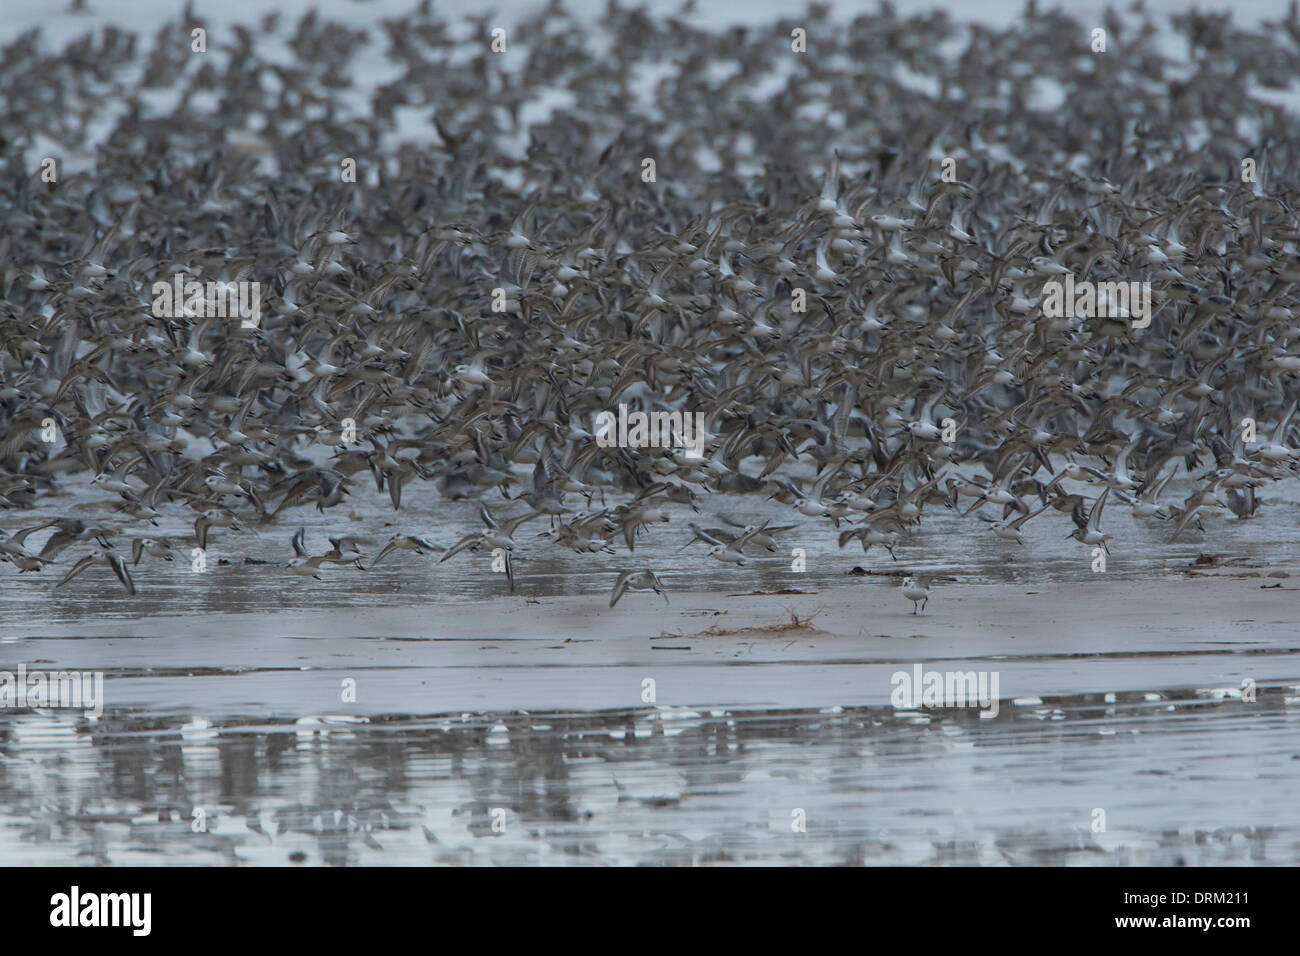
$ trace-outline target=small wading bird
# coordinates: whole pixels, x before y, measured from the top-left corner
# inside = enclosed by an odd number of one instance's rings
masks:
[[[305,527],[300,527],[294,534],[291,542],[296,556],[286,565],[293,573],[306,577],[321,579],[317,572],[323,564],[350,564],[361,570],[365,570],[361,563],[362,555],[354,539],[348,536],[332,536],[328,538],[332,546],[330,551],[318,556],[312,556],[305,546]]]
[[[110,549],[99,549],[94,552],[80,559],[60,581],[54,586],[54,590],[61,588],[74,578],[92,566],[101,563],[111,567],[113,571],[129,595],[136,595],[136,589],[127,564],[121,555]]]
[[[930,590],[920,577],[907,577],[903,580],[902,587],[903,595],[913,603],[913,614],[918,614],[918,608],[923,611],[928,600]]]
[[[476,551],[485,546],[492,550],[502,549],[509,553],[514,547],[513,535],[516,529],[524,522],[537,516],[538,512],[529,512],[508,520],[502,524],[494,519],[485,503],[480,502],[479,514],[481,519],[487,527],[486,531],[479,533],[470,533],[448,549],[440,559],[439,563],[444,562],[464,550],[469,549]]]
[[[165,539],[160,540],[149,538],[137,538],[132,541],[132,566],[139,565],[142,556],[146,554],[169,562],[173,560],[170,545]]]
[[[766,530],[758,529],[751,535],[750,540],[753,544],[771,553],[777,553],[780,549],[772,535],[792,529],[797,526],[792,524],[788,525],[772,526],[767,522],[764,526]],[[720,520],[731,527],[739,529],[743,531],[751,527],[724,515],[719,515]]]
[[[900,538],[900,532],[896,530],[880,531],[868,521],[853,528],[841,532],[838,537],[838,544],[841,549],[853,538],[859,539],[864,553],[868,553],[871,546],[878,545],[885,547],[893,560],[898,561],[894,549]]]
[[[538,516],[541,512],[532,511],[508,520],[503,524],[499,524],[492,516],[485,503],[480,502],[480,518],[487,526],[487,530],[481,533],[467,535],[447,550],[439,560],[440,564],[466,549],[477,551],[486,546],[493,551],[502,550],[504,561],[504,568],[511,593],[514,589],[513,558],[514,532],[524,522]]]
[[[412,535],[394,535],[373,560],[370,567],[374,567],[386,556],[394,551],[401,550],[413,551],[418,555],[424,555],[438,550],[437,546],[423,538]]]
[[[322,580],[318,572],[320,565],[326,560],[324,556],[312,557],[305,547],[305,528],[300,527],[295,533],[292,539],[292,545],[296,556],[289,561],[287,566],[292,572],[301,576]]]
[[[1108,485],[1098,497],[1085,518],[1083,515],[1081,506],[1072,511],[1072,517],[1076,524],[1076,530],[1070,533],[1066,538],[1073,538],[1088,546],[1099,545],[1109,554],[1107,543],[1113,536],[1107,533],[1102,533],[1099,526],[1106,500],[1111,489]]]
[[[656,573],[648,569],[624,571],[619,574],[611,593],[610,608],[614,607],[626,592],[630,590],[652,590],[664,598],[666,604],[669,603],[664,586]]]
[[[722,562],[746,567],[745,546],[758,535],[766,531],[768,524],[766,521],[761,527],[747,527],[739,536],[732,538],[728,536],[720,539],[693,524],[689,526],[695,536],[688,545],[696,540],[701,540],[714,546],[708,552],[710,557]]]
[[[989,523],[990,529],[996,536],[1004,540],[1013,541],[1023,546],[1025,542],[1021,529],[1025,522],[1043,512],[1049,506],[1045,505],[1037,510],[1020,516],[1010,521],[999,521],[982,513],[977,513],[977,517]]]

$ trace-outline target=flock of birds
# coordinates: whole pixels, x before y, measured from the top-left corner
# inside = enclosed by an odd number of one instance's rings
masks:
[[[1247,30],[1224,18],[1190,13],[1159,30],[1141,10],[1106,19],[1107,52],[1092,50],[1089,25],[1030,7],[1014,31],[957,25],[940,13],[903,19],[889,7],[840,24],[822,7],[765,28],[711,30],[611,4],[595,23],[551,6],[506,31],[497,51],[489,18],[453,29],[424,5],[367,33],[308,14],[292,26],[270,13],[257,28],[209,29],[209,51],[192,51],[193,13],[160,28],[150,48],[111,26],[50,54],[28,35],[0,55],[0,140],[5,143],[0,261],[0,507],[16,518],[0,555],[17,573],[58,574],[58,586],[104,565],[134,594],[133,568],[312,509],[335,509],[372,484],[397,510],[411,481],[479,503],[483,527],[446,548],[419,534],[397,534],[371,558],[346,534],[315,555],[298,532],[286,568],[313,577],[324,567],[491,550],[510,564],[523,525],[617,573],[610,606],[631,590],[666,592],[658,571],[612,555],[710,494],[756,494],[785,504],[796,523],[826,522],[843,546],[892,550],[938,508],[983,518],[997,537],[1022,544],[1027,522],[1059,519],[1086,548],[1110,548],[1101,520],[1108,501],[1181,536],[1221,511],[1248,520],[1261,508],[1260,486],[1298,475],[1300,343],[1296,120],[1261,91],[1300,75],[1300,17]],[[1047,317],[1042,307],[1044,283],[1068,275],[1080,282],[1150,282],[1154,315],[1145,329],[1122,316]],[[605,447],[592,431],[596,415],[619,407],[705,416],[703,456],[675,447]],[[264,310],[254,329],[195,307],[156,317],[150,288],[179,274],[196,282],[259,282]],[[689,526],[714,559],[741,567],[791,525]],[[47,494],[96,489],[106,516],[21,521]],[[34,159],[51,141],[92,152],[93,162],[46,181]],[[354,82],[350,67],[377,35],[392,82]],[[192,539],[156,534],[160,517],[192,514]],[[903,593],[920,610],[930,591],[913,575]],[[1161,53],[1170,35],[1187,53]]]

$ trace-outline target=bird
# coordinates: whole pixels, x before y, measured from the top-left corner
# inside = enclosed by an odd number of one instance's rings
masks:
[[[638,570],[628,570],[620,572],[611,591],[609,607],[613,608],[628,590],[652,590],[664,598],[666,604],[669,603],[664,585],[656,573],[648,568]]]
[[[132,540],[132,566],[138,566],[142,556],[146,554],[169,562],[173,560],[170,544],[166,539],[137,538]]]
[[[389,554],[398,550],[408,550],[420,555],[437,551],[438,547],[422,537],[414,535],[404,535],[398,534],[391,537],[370,564],[371,569],[375,566]]]
[[[753,544],[773,554],[778,553],[780,549],[773,535],[794,529],[796,525],[792,524],[772,526],[769,520],[762,529],[756,529],[749,539]],[[752,526],[737,521],[725,515],[718,515],[720,520],[731,527],[743,531]]]
[[[913,603],[913,614],[919,613],[918,608],[923,611],[930,595],[930,589],[920,577],[910,576],[904,578],[902,585],[902,590],[904,597]]]
[[[1021,529],[1026,522],[1044,511],[1048,506],[1044,505],[1038,509],[1027,514],[1021,515],[1009,521],[999,521],[981,515],[976,515],[990,522],[989,527],[994,535],[1004,540],[1013,541],[1022,546],[1026,543]]]
[[[1170,537],[1171,542],[1177,540],[1190,523],[1195,522],[1200,529],[1200,512],[1208,508],[1226,508],[1227,504],[1219,498],[1218,489],[1227,475],[1219,475],[1216,479],[1206,486],[1198,488],[1185,500],[1183,508],[1176,516],[1176,524],[1174,534]]]
[[[311,556],[305,546],[305,527],[299,527],[291,539],[294,556],[286,565],[292,573],[304,577],[308,577],[318,580],[323,580],[318,572],[321,565],[325,560],[324,556]]]
[[[83,557],[55,584],[53,589],[57,590],[88,569],[98,564],[104,564],[111,568],[128,595],[135,596],[136,588],[126,561],[112,549],[98,549]]]
[[[838,539],[838,545],[841,549],[851,540],[856,538],[860,541],[864,553],[868,553],[870,548],[874,545],[884,546],[892,559],[898,561],[894,549],[900,538],[901,534],[896,523],[891,526],[890,530],[882,531],[872,521],[868,521],[840,532]]]
[[[523,523],[537,516],[539,512],[531,511],[500,523],[492,516],[485,503],[480,502],[479,515],[486,527],[485,531],[478,533],[470,533],[448,548],[440,558],[439,563],[445,562],[465,549],[477,550],[485,546],[493,550],[501,549],[508,553],[512,551],[515,543],[513,536],[516,529]]]
[[[1077,524],[1077,528],[1066,537],[1075,539],[1088,546],[1095,546],[1100,545],[1109,555],[1109,548],[1107,543],[1114,536],[1100,531],[1100,522],[1105,504],[1111,488],[1108,484],[1096,499],[1085,517],[1077,509],[1072,516]]]
[[[748,563],[744,551],[745,546],[756,536],[766,531],[769,522],[757,527],[749,526],[738,536],[734,537],[717,538],[695,525],[690,526],[695,537],[693,540],[702,540],[712,545],[708,555],[721,562],[744,566]]]

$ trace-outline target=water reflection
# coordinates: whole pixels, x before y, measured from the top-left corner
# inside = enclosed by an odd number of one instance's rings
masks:
[[[890,708],[744,712],[660,708],[592,713],[477,714],[370,719],[316,717],[210,724],[202,718],[110,712],[95,722],[57,712],[0,714],[0,860],[7,864],[513,864],[520,865],[774,863],[825,864],[1272,864],[1300,862],[1300,711],[1294,689],[1264,687],[1254,703],[1177,693],[1071,697],[1003,706],[997,719],[981,719],[975,711],[896,712]],[[1105,832],[1093,832],[1098,809],[1105,814]]]
[[[358,499],[344,515],[340,507],[320,515],[309,508],[282,525],[247,522],[242,531],[212,532],[205,573],[194,573],[186,559],[164,562],[146,557],[134,571],[139,594],[128,597],[107,567],[93,569],[57,593],[50,588],[91,545],[76,545],[43,573],[19,573],[9,564],[0,564],[0,621],[30,620],[34,624],[159,615],[275,611],[294,608],[402,606],[414,603],[472,601],[508,593],[504,575],[491,572],[491,555],[464,553],[442,564],[433,556],[398,551],[367,572],[349,565],[324,568],[320,582],[293,573],[284,565],[293,554],[289,541],[298,523],[305,525],[308,548],[317,554],[328,548],[327,536],[345,533],[360,538],[369,563],[393,533],[417,533],[444,547],[481,526],[477,501],[445,501],[433,489],[415,488],[403,498],[403,513],[396,517],[385,499]],[[634,565],[658,569],[669,588],[731,592],[788,588],[815,589],[842,582],[855,565],[882,576],[918,573],[970,583],[1021,583],[1094,580],[1091,551],[1064,536],[1073,526],[1060,514],[1028,522],[1024,547],[998,538],[974,517],[964,519],[938,505],[928,510],[923,528],[896,548],[897,562],[879,547],[864,555],[856,543],[838,549],[836,531],[828,521],[805,519],[786,506],[754,495],[716,495],[705,501],[701,516],[682,505],[667,506],[671,519],[640,538],[632,555],[619,540],[617,555],[576,554],[529,533],[521,534],[514,561],[519,596],[539,597],[608,592],[619,570]],[[1110,579],[1178,573],[1200,565],[1259,575],[1297,568],[1294,529],[1300,521],[1300,482],[1283,482],[1273,490],[1268,520],[1208,519],[1208,535],[1192,530],[1172,544],[1169,522],[1138,521],[1124,507],[1107,512],[1107,530],[1116,535],[1106,572]],[[719,513],[746,523],[796,526],[777,535],[781,552],[755,552],[744,569],[710,559],[704,546],[688,547],[690,521],[715,526]],[[62,514],[78,514],[99,526],[116,527],[101,505],[80,494],[61,492],[41,500],[44,509],[23,516],[25,526]],[[192,536],[193,514],[177,508],[148,533],[177,542]],[[126,524],[111,534],[122,550],[141,529]],[[798,546],[807,553],[807,571],[792,573],[790,549]],[[499,503],[502,517],[524,511],[524,506]],[[50,531],[30,537],[28,549],[39,550]],[[531,531],[545,531],[546,524],[538,518]]]

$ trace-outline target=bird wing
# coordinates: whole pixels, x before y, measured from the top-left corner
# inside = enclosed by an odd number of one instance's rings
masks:
[[[402,539],[395,534],[379,553],[371,564],[372,569],[376,565],[387,555],[400,546],[398,542]]]
[[[694,543],[697,540],[702,540],[712,545],[719,546],[728,545],[734,543],[736,539],[728,535],[718,532],[718,529],[711,529],[712,533],[701,528],[693,522],[687,526],[691,529],[695,536],[690,543]]]
[[[631,571],[624,571],[619,574],[611,594],[610,608],[614,607],[628,589],[628,581],[637,572]]]
[[[835,202],[839,191],[839,160],[838,151],[835,150],[824,175],[820,195],[821,199]]]
[[[542,512],[532,511],[509,520],[502,526],[507,535],[513,536],[514,532],[522,523],[538,516]]]
[[[1273,436],[1273,444],[1281,445],[1285,445],[1285,437],[1292,418],[1297,408],[1297,402],[1293,401],[1286,412],[1279,421]]]
[[[64,585],[95,563],[97,555],[92,554],[84,557],[75,564],[72,568],[59,582],[54,585],[54,590],[56,590]]]
[[[134,596],[136,593],[136,589],[127,566],[123,559],[118,554],[108,553],[107,559],[119,580],[130,595]]]
[[[765,521],[762,525],[756,527],[752,526],[748,527],[734,543],[735,550],[742,551],[746,543],[757,534],[766,531],[769,522]]]
[[[1093,506],[1088,517],[1088,528],[1095,532],[1099,532],[1099,525],[1106,500],[1111,487],[1107,486],[1099,496]]]
[[[443,563],[452,557],[480,541],[482,537],[480,534],[471,533],[467,535],[446,551],[440,559],[438,563]]]

